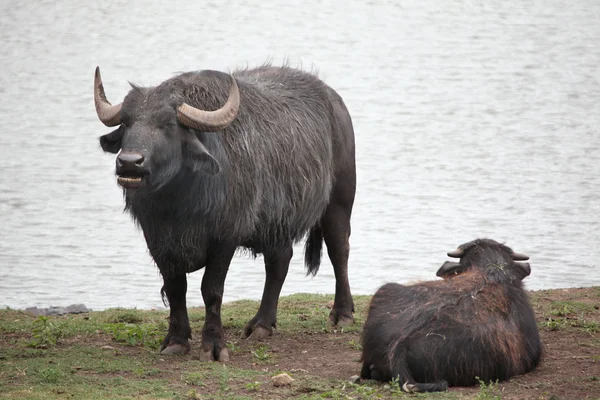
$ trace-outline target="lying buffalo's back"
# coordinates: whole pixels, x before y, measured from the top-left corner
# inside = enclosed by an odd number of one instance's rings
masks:
[[[499,284],[488,284],[483,276],[477,272],[468,272],[459,277],[448,280],[440,280],[424,282],[409,286],[390,284],[383,286],[373,297],[370,312],[382,319],[387,315],[392,315],[396,318],[388,319],[389,323],[402,325],[402,331],[406,331],[407,335],[421,329],[428,329],[432,324],[448,327],[457,325],[461,327],[472,327],[475,321],[484,322],[494,318],[507,319],[512,293],[507,286]],[[436,323],[443,320],[443,324]]]
[[[519,286],[488,283],[483,275],[475,270],[452,279],[419,283],[411,286],[388,284],[379,289],[372,299],[365,328],[363,347],[373,354],[373,358],[386,360],[389,353],[398,346],[406,348],[407,362],[415,379],[422,382],[445,379],[452,385],[469,385],[475,383],[474,375],[466,372],[474,371],[483,379],[504,379],[512,375],[529,370],[539,359],[540,347],[534,318],[525,293]],[[528,364],[529,352],[535,360]],[[530,324],[533,332],[525,336]]]
[[[518,334],[518,330],[513,330],[515,321],[511,321],[511,293],[503,285],[487,285],[479,274],[465,275],[461,277],[451,280],[425,282],[410,286],[388,284],[379,289],[372,299],[365,328],[365,337],[375,340],[380,335],[391,338],[398,342],[407,342],[416,340],[424,340],[433,346],[452,337],[469,337],[484,341],[494,341],[503,335],[511,337]],[[461,283],[457,284],[459,278]]]

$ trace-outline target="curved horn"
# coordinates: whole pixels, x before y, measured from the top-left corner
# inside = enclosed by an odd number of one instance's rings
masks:
[[[458,249],[451,251],[447,253],[448,256],[454,258],[461,258],[464,254],[464,250],[459,248]]]
[[[517,253],[513,252],[512,255],[512,259],[515,261],[525,261],[529,259],[529,256],[526,255],[521,253]]]
[[[119,125],[121,122],[120,114],[122,103],[114,106],[107,100],[104,90],[99,67],[96,66],[94,84],[94,101],[98,117],[103,124],[109,127]]]
[[[184,103],[177,108],[177,119],[184,126],[206,132],[214,132],[224,129],[234,121],[238,113],[240,98],[239,90],[235,78],[231,75],[232,83],[228,100],[222,108],[214,111],[207,111],[198,109]]]

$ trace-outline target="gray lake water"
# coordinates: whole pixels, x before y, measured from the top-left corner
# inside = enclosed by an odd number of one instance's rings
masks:
[[[83,303],[95,310],[117,306],[145,308],[163,307],[158,293],[163,282],[147,251],[143,237],[123,211],[122,195],[114,176],[114,156],[101,152],[97,137],[110,131],[98,121],[93,104],[93,71],[100,64],[109,100],[119,103],[128,91],[128,81],[153,86],[181,71],[205,69],[232,70],[237,67],[256,66],[270,60],[314,70],[344,97],[353,118],[357,143],[358,188],[352,223],[350,281],[354,294],[369,294],[386,281],[408,282],[432,278],[451,248],[477,237],[491,237],[531,256],[532,274],[524,282],[531,289],[600,285],[600,2],[596,0],[565,1],[416,1],[326,2],[314,1],[279,3],[251,0],[223,2],[179,1],[47,1],[0,2],[0,272],[0,306],[20,307]],[[225,299],[260,298],[264,281],[262,258],[235,257],[226,282]],[[315,278],[305,277],[301,251],[296,251],[282,294],[301,292],[334,293],[334,276],[328,259]],[[188,305],[201,305],[201,271],[190,275]]]

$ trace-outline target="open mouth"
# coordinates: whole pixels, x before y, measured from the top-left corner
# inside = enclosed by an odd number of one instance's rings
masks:
[[[117,183],[122,187],[126,189],[135,189],[144,186],[145,182],[145,181],[144,177],[140,176],[118,176],[117,179]]]

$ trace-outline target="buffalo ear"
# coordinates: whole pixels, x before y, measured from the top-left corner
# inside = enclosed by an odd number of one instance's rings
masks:
[[[219,173],[221,169],[219,162],[216,160],[200,140],[194,135],[186,135],[184,141],[189,157],[189,161],[192,171],[200,171],[210,175],[215,175]]]
[[[436,276],[444,278],[444,279],[448,278],[452,275],[456,275],[462,272],[467,269],[467,266],[456,262],[447,261],[437,270]]]
[[[122,128],[120,128],[110,133],[104,135],[99,138],[101,147],[103,151],[115,154],[119,152],[121,148],[123,136]]]
[[[516,271],[517,275],[519,278],[521,280],[530,275],[531,271],[531,268],[529,263],[515,262],[514,264],[517,266]]]

